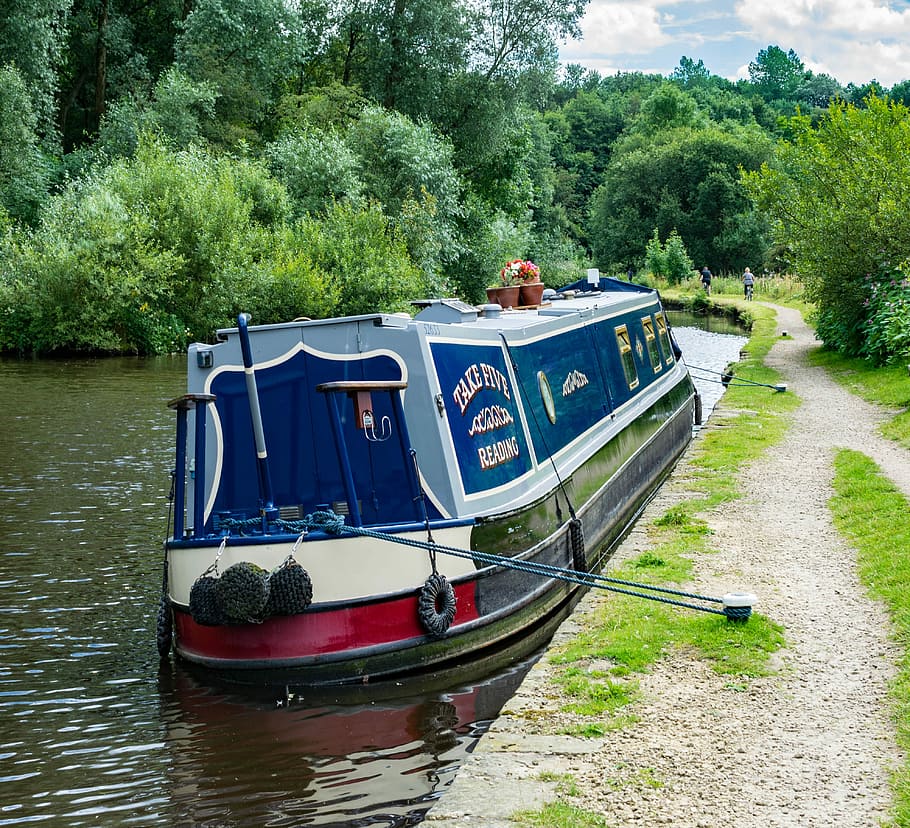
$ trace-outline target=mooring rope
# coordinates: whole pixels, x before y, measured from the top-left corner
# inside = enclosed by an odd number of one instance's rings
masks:
[[[475,561],[483,564],[511,569],[587,587],[594,587],[617,593],[724,616],[732,620],[745,620],[750,617],[753,600],[730,601],[730,596],[719,598],[592,573],[566,569],[548,564],[520,560],[495,554],[453,547],[345,524],[343,516],[331,511],[317,511],[295,521],[279,519],[273,522],[279,528],[305,536],[311,530],[321,530],[331,534],[349,534],[372,538],[428,551],[434,556],[438,552]],[[222,529],[241,529],[261,525],[261,518],[244,519],[222,519],[219,524]],[[723,605],[721,610],[679,600],[682,598]],[[644,594],[636,590],[648,590]],[[741,596],[751,600],[753,596]],[[661,596],[677,596],[672,598]]]
[[[715,379],[705,376],[700,375],[695,378],[702,382],[712,382],[724,385],[725,387],[732,386],[736,386],[740,387],[749,386],[767,387],[777,392],[783,392],[787,390],[786,384],[780,383],[775,385],[760,382],[737,376],[730,370],[722,372],[698,366],[687,364],[687,368],[691,371],[698,371],[719,376],[721,379]]]
[[[587,587],[595,587],[621,594],[643,598],[671,605],[722,615],[732,620],[746,620],[751,614],[751,603],[743,606],[730,606],[727,600],[627,580],[612,578],[594,573],[582,573],[546,564],[519,560],[498,555],[435,544],[435,550],[442,553],[469,559],[490,565],[494,565],[543,576]],[[348,526],[342,522],[338,531],[368,537],[418,548],[426,548],[426,542],[392,535],[360,527]],[[722,610],[682,601],[620,588],[622,586],[659,593],[724,605]]]
[[[344,526],[344,517],[330,510],[321,510],[308,514],[299,520],[276,519],[269,523],[289,533],[300,534],[305,534],[310,531],[324,531],[337,534],[339,527]],[[261,531],[262,525],[262,517],[256,517],[244,519],[225,517],[217,517],[217,528],[218,532],[226,530],[243,534],[245,530],[254,528]]]

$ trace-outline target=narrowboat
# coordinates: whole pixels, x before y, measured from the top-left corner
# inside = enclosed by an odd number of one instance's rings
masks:
[[[690,442],[699,401],[655,289],[601,277],[547,293],[538,306],[512,309],[439,298],[414,303],[416,311],[258,325],[241,313],[236,326],[218,331],[216,343],[189,346],[187,392],[169,404],[176,413],[173,526],[165,545],[163,586],[158,616],[158,649],[205,667],[251,676],[251,671],[289,670],[311,686],[372,682],[518,656],[544,644],[584,591],[584,572],[597,571]]]

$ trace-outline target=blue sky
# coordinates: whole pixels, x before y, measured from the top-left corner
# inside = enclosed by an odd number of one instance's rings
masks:
[[[565,43],[559,53],[562,63],[577,63],[608,76],[618,71],[639,71],[670,75],[682,56],[703,60],[710,72],[733,80],[748,76],[748,65],[762,49],[774,44],[786,51],[793,49],[809,70],[834,76],[843,86],[851,82],[860,85],[874,79],[886,87],[910,78],[910,0],[644,0],[591,0],[581,24],[583,39]]]

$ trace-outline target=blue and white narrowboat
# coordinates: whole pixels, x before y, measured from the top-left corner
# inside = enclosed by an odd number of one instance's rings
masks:
[[[596,571],[690,442],[698,397],[676,348],[656,290],[603,278],[553,294],[536,308],[507,310],[446,299],[418,302],[415,314],[379,314],[255,326],[242,314],[236,327],[218,331],[217,342],[189,347],[187,393],[169,404],[177,414],[173,532],[165,544],[164,585],[158,619],[158,649],[207,667],[235,671],[289,669],[312,685],[371,681],[450,668],[460,663],[529,651],[544,642],[575,603],[585,586],[552,573]]]

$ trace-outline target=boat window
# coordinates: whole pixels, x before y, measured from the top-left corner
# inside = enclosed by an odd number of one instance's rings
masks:
[[[639,382],[632,352],[630,336],[626,324],[615,328],[618,347],[626,380],[630,389],[634,389],[638,386]]]
[[[656,339],[653,321],[651,316],[641,318],[647,348],[653,372],[658,374],[662,369],[663,365],[661,359]]]
[[[668,365],[672,365],[674,361],[674,355],[669,336],[666,319],[661,313],[656,316],[658,336],[659,336],[661,348],[663,352],[665,361]]]

